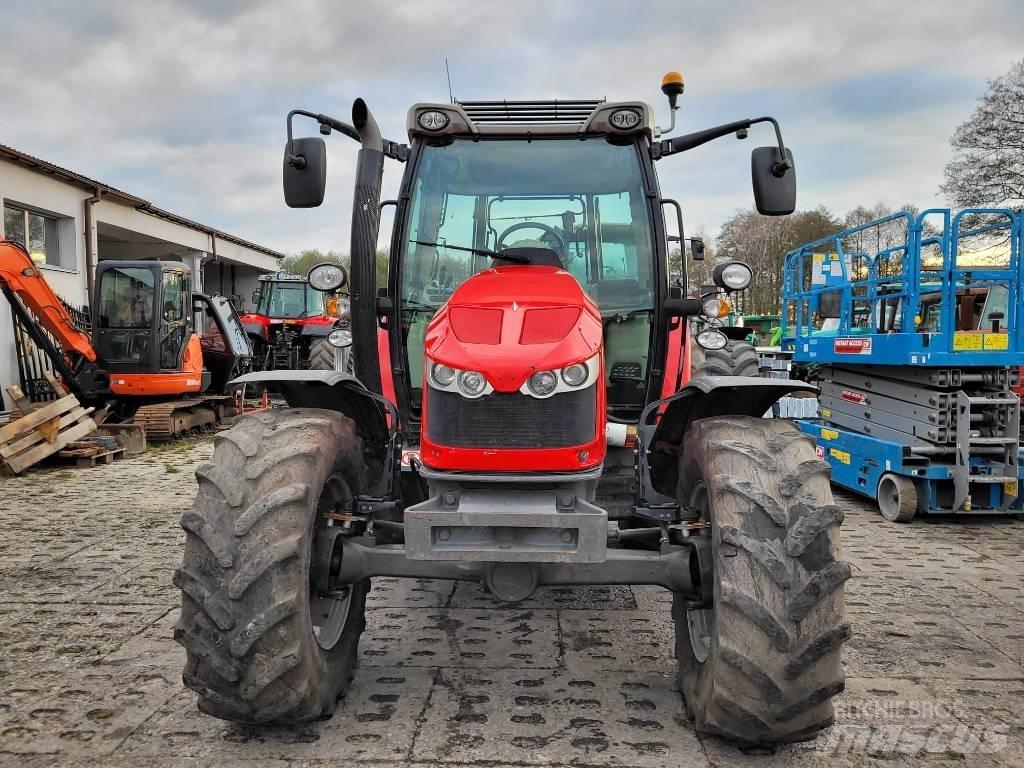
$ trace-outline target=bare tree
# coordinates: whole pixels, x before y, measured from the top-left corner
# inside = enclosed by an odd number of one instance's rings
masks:
[[[951,140],[955,155],[945,168],[945,183],[941,189],[957,207],[1010,207],[1020,209],[1024,204],[1024,60],[1020,60],[1003,76],[990,81],[971,118],[957,128]]]

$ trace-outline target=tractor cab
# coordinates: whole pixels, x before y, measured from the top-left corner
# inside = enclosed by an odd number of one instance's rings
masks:
[[[402,380],[395,385],[407,392],[413,418],[419,416],[423,395],[424,344],[431,319],[469,278],[492,269],[520,271],[528,283],[532,266],[553,266],[570,274],[599,310],[606,358],[604,376],[610,416],[635,420],[648,397],[656,345],[664,337],[665,323],[655,309],[665,299],[669,283],[664,271],[665,242],[658,223],[657,192],[643,130],[622,136],[601,130],[570,136],[557,118],[541,125],[548,135],[514,135],[506,124],[478,126],[486,138],[453,135],[442,139],[419,128],[418,116],[424,112],[451,115],[450,123],[472,120],[480,114],[473,104],[416,106],[410,115],[413,143],[403,188],[409,192],[408,202],[400,208],[394,231],[391,274],[398,322],[391,339],[402,364]],[[521,251],[536,252],[529,264],[492,255]]]

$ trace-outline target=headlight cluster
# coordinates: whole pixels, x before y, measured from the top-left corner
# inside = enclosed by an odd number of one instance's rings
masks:
[[[335,347],[341,348],[352,345],[352,334],[350,329],[333,329],[328,335],[327,339],[329,344]]]
[[[599,359],[596,355],[580,363],[575,363],[556,370],[540,370],[530,376],[520,389],[520,393],[543,399],[558,393],[576,390],[589,386],[595,382],[599,374]]]
[[[519,390],[521,394],[543,399],[558,393],[581,389],[595,383],[599,375],[599,356],[596,355],[583,362],[571,364],[560,369],[535,371],[524,383]],[[462,370],[428,359],[428,384],[438,390],[458,393],[464,397],[474,399],[493,392],[493,388],[481,372],[470,370]]]
[[[494,390],[481,372],[469,370],[460,370],[441,363],[428,361],[428,374],[429,384],[438,390],[456,392],[467,398],[473,399],[492,392]]]

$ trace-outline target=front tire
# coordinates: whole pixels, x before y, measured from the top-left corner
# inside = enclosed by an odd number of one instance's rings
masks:
[[[726,346],[719,350],[704,350],[694,343],[694,349],[700,351],[701,355],[694,355],[694,361],[692,373],[692,377],[705,376],[759,376],[759,357],[754,345],[744,341],[730,340]]]
[[[707,526],[696,533],[711,537],[712,606],[696,608],[677,595],[673,604],[680,689],[698,730],[749,747],[810,739],[833,722],[832,698],[845,688],[839,649],[852,633],[844,618],[843,584],[851,575],[850,565],[842,561],[839,534],[842,512],[832,503],[827,463],[817,457],[811,440],[785,421],[736,416],[707,419],[694,423],[685,439],[677,491],[678,504],[698,510]]]
[[[309,348],[309,369],[314,370],[335,370],[335,348],[328,342],[326,338],[316,338],[311,341]]]
[[[180,521],[187,534],[182,568],[175,572],[174,582],[182,591],[182,611],[174,635],[188,653],[182,680],[199,695],[199,709],[215,717],[250,724],[296,724],[330,715],[349,684],[363,627],[367,581],[324,597],[313,588],[310,573],[314,537],[331,510],[347,510],[353,495],[364,491],[368,482],[361,441],[351,420],[337,412],[304,408],[272,410],[247,416],[216,438],[213,461],[198,470],[199,491],[193,508]]]

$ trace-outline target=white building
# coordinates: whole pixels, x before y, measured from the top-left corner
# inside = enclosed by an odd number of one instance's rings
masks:
[[[192,269],[194,290],[231,297],[239,311],[251,305],[250,296],[257,287],[257,275],[278,270],[282,254],[155,207],[148,201],[0,144],[0,199],[3,205],[0,238],[23,242],[43,270],[46,279],[65,302],[77,306],[88,306],[96,262],[109,259],[132,260],[151,259],[181,261]],[[0,293],[0,393],[19,380],[10,306]]]

